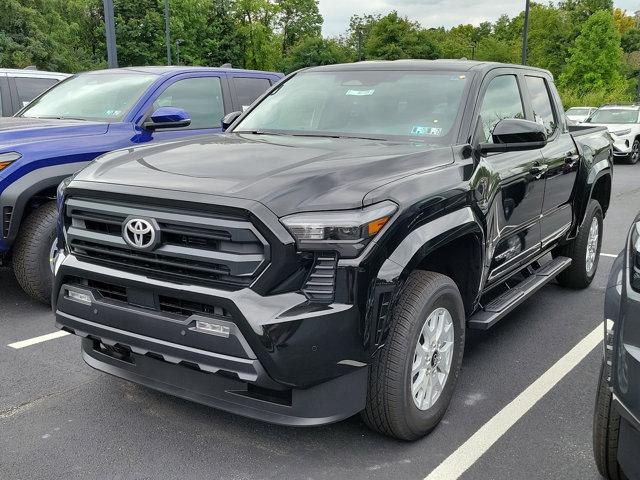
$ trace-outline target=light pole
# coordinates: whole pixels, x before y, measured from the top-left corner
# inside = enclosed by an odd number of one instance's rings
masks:
[[[184,41],[181,39],[177,39],[175,43],[176,49],[176,65],[180,65],[180,44]]]
[[[108,68],[117,68],[118,66],[115,32],[115,24],[114,15],[113,0],[103,0],[104,13],[105,19],[105,29],[108,64]]]
[[[523,37],[522,46],[522,65],[526,65],[527,61],[527,48],[528,26],[529,22],[530,4],[530,0],[526,0],[526,3],[524,21]]]
[[[166,39],[167,61],[167,65],[171,65],[171,54],[170,33],[169,10],[169,5],[168,0],[165,0],[164,4],[165,16],[165,35]]]

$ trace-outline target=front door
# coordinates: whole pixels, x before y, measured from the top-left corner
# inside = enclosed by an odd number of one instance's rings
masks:
[[[539,150],[516,152],[505,152],[488,154],[483,160],[488,172],[489,211],[487,215],[487,237],[489,249],[487,257],[490,262],[487,283],[492,283],[538,254],[541,248],[540,216],[544,195],[544,180],[543,157]],[[506,118],[526,118],[521,91],[521,78],[514,74],[502,74],[495,72],[492,76],[485,80],[484,93],[479,114],[482,122],[483,142],[492,142],[491,132],[499,121]]]

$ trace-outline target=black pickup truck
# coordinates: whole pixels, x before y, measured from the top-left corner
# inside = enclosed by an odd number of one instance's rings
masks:
[[[54,262],[53,304],[57,326],[82,337],[83,357],[91,367],[182,397],[234,413],[285,425],[315,425],[337,421],[361,412],[368,426],[399,439],[416,439],[432,430],[446,413],[461,366],[467,328],[488,329],[552,279],[569,288],[587,288],[597,269],[604,217],[609,206],[612,172],[612,141],[604,129],[568,127],[552,77],[547,71],[512,65],[463,61],[396,61],[327,66],[298,71],[267,92],[249,110],[225,117],[226,132],[107,153],[58,188],[59,252]]]

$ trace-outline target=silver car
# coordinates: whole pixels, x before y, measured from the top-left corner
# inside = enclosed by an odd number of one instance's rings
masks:
[[[0,117],[4,117],[11,116],[25,106],[32,100],[46,90],[69,76],[69,74],[43,71],[28,68],[26,69],[0,69]]]
[[[585,123],[591,125],[606,126],[612,137],[614,142],[614,157],[632,164],[637,163],[640,159],[640,105],[630,105],[626,106],[614,105],[607,105],[599,108]]]
[[[586,121],[597,109],[596,107],[573,107],[568,109],[565,113],[568,119],[574,122],[578,123],[582,123]]]

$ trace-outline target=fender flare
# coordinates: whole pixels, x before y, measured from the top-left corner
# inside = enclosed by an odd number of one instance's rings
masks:
[[[600,179],[606,176],[612,177],[613,170],[610,159],[606,158],[594,163],[588,173],[582,195],[577,196],[578,208],[575,219],[575,227],[572,231],[571,239],[575,236],[579,227],[582,223],[588,205],[593,196],[593,191],[595,186]]]
[[[18,234],[22,219],[26,208],[29,202],[37,193],[49,188],[56,188],[62,180],[71,176],[79,170],[87,163],[84,162],[80,163],[73,162],[40,168],[32,171],[23,176],[8,186],[0,195],[0,212],[4,212],[6,207],[12,208],[12,212],[7,235],[3,238],[5,245],[10,246],[15,240]]]

